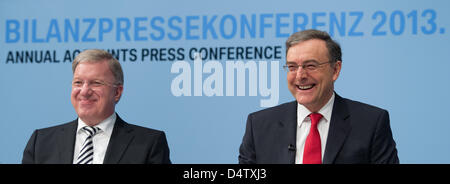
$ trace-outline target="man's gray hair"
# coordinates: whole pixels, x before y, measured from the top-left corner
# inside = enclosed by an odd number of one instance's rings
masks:
[[[289,49],[289,48],[301,42],[314,39],[317,39],[325,41],[328,50],[330,62],[334,63],[338,61],[342,61],[342,56],[341,49],[340,45],[329,36],[329,34],[323,31],[322,31],[311,29],[302,31],[293,34],[287,39],[286,44],[286,55]]]
[[[112,73],[116,80],[114,84],[117,85],[123,85],[124,83],[124,77],[122,68],[118,60],[111,55],[111,54],[106,51],[98,49],[90,49],[82,52],[76,56],[72,64],[72,70],[74,74],[75,70],[79,63],[84,62],[101,62],[106,60]]]

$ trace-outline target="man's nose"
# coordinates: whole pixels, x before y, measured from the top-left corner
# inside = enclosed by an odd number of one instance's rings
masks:
[[[88,96],[92,94],[92,91],[91,87],[87,84],[89,83],[85,83],[79,88],[80,92],[80,95],[87,96]]]
[[[306,70],[307,69],[302,68],[304,67],[299,67],[296,72],[296,77],[297,79],[301,79],[306,78],[308,74]]]

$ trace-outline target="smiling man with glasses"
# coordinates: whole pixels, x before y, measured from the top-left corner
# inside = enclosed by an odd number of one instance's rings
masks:
[[[334,82],[338,79],[342,64],[342,55],[340,46],[326,32],[315,30],[306,30],[292,34],[286,42],[286,63],[284,67],[287,73],[288,88],[296,100],[294,101],[252,113],[248,116],[246,129],[240,149],[239,163],[248,164],[260,163],[265,164],[273,163],[280,164],[335,164],[368,163],[385,163],[390,164],[399,163],[396,146],[391,131],[388,112],[383,109],[340,97],[334,90]]]
[[[72,64],[73,78],[72,83],[71,102],[78,116],[76,120],[62,125],[36,130],[31,137],[24,151],[22,163],[29,164],[132,164],[166,164],[171,163],[169,156],[169,150],[166,137],[164,132],[127,123],[119,117],[114,108],[122,96],[124,81],[123,72],[119,61],[106,51],[94,49],[81,52],[74,60]]]

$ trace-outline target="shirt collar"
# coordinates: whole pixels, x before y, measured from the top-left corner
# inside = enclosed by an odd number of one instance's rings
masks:
[[[102,121],[98,124],[93,127],[97,127],[101,129],[101,132],[111,132],[117,118],[117,117],[116,113],[113,113],[113,114],[104,120]],[[81,118],[78,118],[78,123],[77,132],[79,132],[83,127],[88,126]]]
[[[333,92],[332,96],[324,106],[320,109],[318,113],[320,113],[325,121],[326,122],[330,122],[331,116],[335,98],[335,94]],[[311,112],[304,106],[298,103],[297,111],[298,125],[299,127],[303,121],[304,122],[307,117],[309,120],[309,114],[313,113]]]

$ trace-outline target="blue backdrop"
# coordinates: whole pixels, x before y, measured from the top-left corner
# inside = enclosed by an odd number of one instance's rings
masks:
[[[131,123],[166,131],[173,163],[237,163],[238,151],[245,128],[247,114],[258,110],[294,100],[287,88],[286,75],[281,66],[285,63],[284,42],[291,33],[301,30],[312,28],[328,31],[341,45],[343,50],[343,65],[340,77],[334,85],[339,95],[387,109],[390,114],[392,130],[397,146],[401,163],[450,163],[450,123],[446,117],[449,113],[450,73],[449,31],[450,27],[450,1],[442,0],[427,1],[421,0],[376,1],[342,0],[303,1],[295,0],[261,1],[257,0],[199,1],[164,0],[158,1],[117,1],[1,0],[0,5],[0,144],[0,163],[20,163],[23,150],[33,130],[56,125],[76,119],[76,115],[70,102],[71,62],[75,54],[84,49],[99,48],[114,52],[121,62],[125,75],[124,94],[115,109],[123,119]]]

